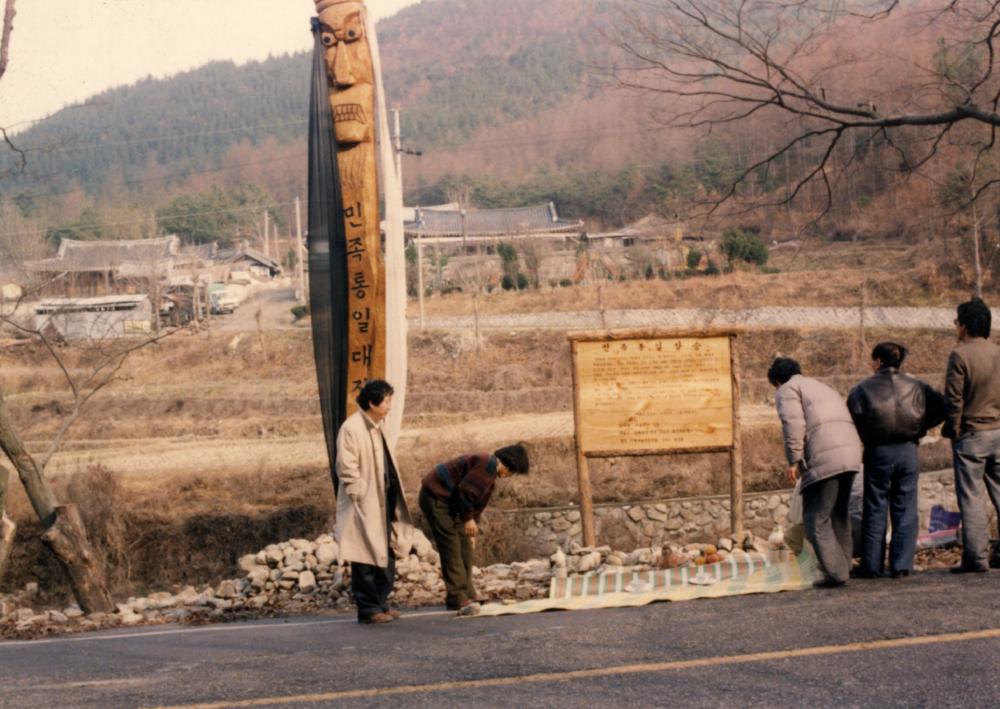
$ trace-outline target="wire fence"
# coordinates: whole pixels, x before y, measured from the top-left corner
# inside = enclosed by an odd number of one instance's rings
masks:
[[[839,329],[858,328],[862,321],[862,309],[858,307],[763,307],[743,309],[641,309],[628,310],[545,312],[479,316],[480,329],[587,329],[700,327],[708,325],[765,328],[820,328]],[[863,309],[863,323],[866,328],[952,330],[955,309],[928,307],[875,307]],[[423,326],[428,329],[462,330],[474,327],[474,316],[426,317]],[[419,327],[419,318],[410,318],[410,327]]]

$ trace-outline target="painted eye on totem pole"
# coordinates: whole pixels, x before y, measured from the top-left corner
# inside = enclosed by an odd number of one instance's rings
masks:
[[[360,13],[352,13],[345,18],[340,36],[344,41],[353,42],[364,38],[363,20]]]
[[[336,37],[332,34],[322,33],[321,38],[322,44],[327,47],[333,47],[336,43]]]

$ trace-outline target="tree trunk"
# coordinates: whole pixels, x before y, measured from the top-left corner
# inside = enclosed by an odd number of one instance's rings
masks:
[[[971,206],[973,218],[973,242],[975,289],[975,296],[982,299],[982,269],[980,251],[980,227],[978,215],[975,202]]]
[[[36,513],[46,530],[41,539],[51,549],[63,566],[75,597],[81,609],[88,613],[98,611],[108,612],[114,609],[108,590],[104,573],[93,552],[80,516],[75,507],[59,505],[34,458],[27,451],[16,433],[6,409],[0,391],[0,447],[14,466]]]
[[[107,612],[113,610],[114,606],[107,588],[104,570],[93,552],[79,511],[75,505],[56,506],[55,521],[41,536],[42,541],[55,555],[61,563],[66,573],[79,607],[87,613],[98,611]]]
[[[15,523],[6,516],[6,500],[9,471],[4,467],[0,465],[0,582],[4,578],[13,546],[15,533],[17,528]]]

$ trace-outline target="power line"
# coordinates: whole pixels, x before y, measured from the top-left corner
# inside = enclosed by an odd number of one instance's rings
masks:
[[[587,132],[591,129],[582,129],[566,132],[534,133],[523,138],[497,139],[464,143],[453,148],[442,148],[406,153],[411,154],[433,155],[459,150],[484,151],[516,145],[526,145],[536,142],[540,139],[548,139],[558,142],[572,142],[615,135],[644,133],[659,130],[658,128],[643,128],[626,131],[610,130],[595,132]],[[247,167],[304,157],[308,154],[303,151],[267,159],[192,171],[183,171],[163,176],[123,180],[123,185],[134,185],[227,171]],[[56,197],[87,191],[82,187],[69,190],[31,193],[22,196],[32,199]],[[32,175],[33,179],[40,180],[62,175],[62,173],[50,173],[46,175]]]
[[[295,201],[275,203],[267,206],[259,205],[217,210],[208,210],[161,217],[153,216],[148,219],[101,223],[93,226],[78,226],[58,227],[62,231],[84,231],[116,226],[125,226],[138,224],[157,223],[174,218],[185,218],[208,215],[263,210],[269,211],[273,208],[293,206]],[[6,232],[0,233],[0,237],[33,235],[42,231],[37,229],[14,232]]]
[[[81,151],[91,149],[118,147],[151,143],[158,143],[189,138],[230,133],[254,133],[260,130],[279,128],[298,125],[304,125],[308,124],[308,119],[277,123],[221,129],[147,137],[120,141],[84,143],[75,145],[71,144],[53,148],[29,147],[24,149],[34,151],[43,151],[48,154]]]
[[[141,178],[130,180],[123,180],[123,184],[130,185],[169,180],[176,178],[183,178],[198,175],[229,171],[240,168],[285,161],[306,156],[306,151],[298,151],[271,158],[212,168],[207,168],[194,171],[185,171],[157,177]],[[61,196],[86,191],[83,187],[57,192],[49,192],[28,194],[23,196],[31,199]]]

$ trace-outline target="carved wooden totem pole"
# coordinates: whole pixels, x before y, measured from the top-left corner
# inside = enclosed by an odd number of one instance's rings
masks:
[[[363,3],[350,0],[317,0],[321,41],[324,46],[341,189],[348,264],[348,301],[349,325],[347,414],[355,409],[354,398],[366,379],[385,377],[385,290],[380,241],[378,189],[376,169],[374,89],[371,50],[366,34]]]
[[[355,398],[366,380],[386,377],[386,287],[380,240],[379,198],[376,159],[376,91],[372,49],[364,4],[355,0],[316,0],[317,17],[313,19],[314,48],[310,127],[309,178],[309,248],[310,302],[314,345],[325,434],[335,489],[335,438],[341,422],[356,409]]]

